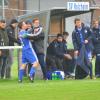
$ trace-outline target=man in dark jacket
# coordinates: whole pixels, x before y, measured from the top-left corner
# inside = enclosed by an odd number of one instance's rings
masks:
[[[34,48],[36,53],[41,67],[43,74],[43,79],[46,79],[46,67],[44,57],[44,35],[43,28],[40,24],[40,22],[38,18],[34,18],[36,19],[33,19],[33,32],[32,32],[34,35],[33,39],[33,43],[31,44],[33,44],[33,48]]]
[[[0,75],[3,80],[5,74],[5,70],[7,65],[6,65],[9,52],[8,50],[3,49],[1,50],[0,51]],[[9,41],[7,33],[5,29],[6,25],[5,20],[0,20],[0,46],[8,46],[9,45]]]
[[[53,71],[57,70],[61,70],[65,72],[64,69],[63,63],[64,59],[72,59],[72,58],[67,52],[67,48],[65,40],[63,40],[63,35],[61,34],[57,34],[57,39],[56,39],[52,42],[50,44],[48,48],[47,49],[47,57],[45,58],[47,58],[46,62],[49,68],[47,69]]]
[[[14,42],[15,43],[21,44],[20,43],[16,37],[15,34],[15,30],[17,26],[18,22],[16,19],[12,19],[10,23],[11,24],[6,27],[6,28],[9,39],[9,46],[14,46]]]
[[[9,40],[9,46],[14,46],[14,43],[20,44],[20,43],[16,37],[15,34],[15,30],[18,23],[19,22],[15,19],[12,19],[10,23],[11,24],[6,27],[6,28]],[[8,66],[6,70],[6,78],[10,78],[11,76],[11,67],[13,63],[13,49],[10,49],[9,52],[9,57]]]
[[[91,66],[86,66],[90,69],[90,77],[92,80],[92,62],[91,64],[92,56],[92,52],[93,48],[92,41],[92,33],[90,29],[90,28],[83,26],[81,20],[77,18],[74,20],[75,26],[75,28],[72,34],[72,38],[75,52],[74,53],[76,59],[77,57],[80,53],[80,51],[83,45],[85,45],[86,50],[88,57],[88,62],[90,62],[90,64],[89,65]]]
[[[93,23],[93,29],[92,27],[93,35],[93,39],[94,49],[94,53],[96,56],[95,69],[95,76],[100,78],[100,32],[99,21],[98,20],[94,20]]]

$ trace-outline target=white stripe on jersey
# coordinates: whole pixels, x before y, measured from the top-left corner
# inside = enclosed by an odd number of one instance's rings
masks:
[[[34,50],[30,41],[29,40],[29,44],[34,56],[35,57],[37,62],[38,62],[38,59],[36,54]]]

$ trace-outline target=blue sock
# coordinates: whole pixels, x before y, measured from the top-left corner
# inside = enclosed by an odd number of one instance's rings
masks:
[[[21,82],[24,74],[24,69],[20,69],[19,72],[19,80],[21,80]]]
[[[33,67],[31,67],[30,73],[29,73],[31,78],[33,78],[33,76],[35,73],[35,68]]]

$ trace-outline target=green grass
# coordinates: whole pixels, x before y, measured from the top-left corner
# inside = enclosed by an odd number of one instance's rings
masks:
[[[25,77],[23,83],[18,83],[17,72],[18,68],[17,65],[16,52],[15,50],[14,63],[12,69],[12,79],[8,80],[7,79],[1,80],[0,78],[0,100],[100,100],[100,79],[92,80],[88,79],[80,80],[70,80],[72,79],[64,80],[47,81],[39,80],[35,80],[35,82],[34,83],[30,83],[28,79],[26,78]],[[94,61],[93,59],[93,63],[94,65]]]
[[[15,79],[13,80],[0,80],[0,100],[100,100],[100,81],[99,79],[93,80],[73,80],[57,81],[49,81],[37,80],[33,83],[29,83],[28,80],[23,80],[25,81],[21,84],[17,83],[17,80]]]

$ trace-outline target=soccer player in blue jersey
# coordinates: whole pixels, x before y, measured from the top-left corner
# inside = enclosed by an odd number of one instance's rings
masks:
[[[18,35],[23,47],[22,48],[22,64],[20,68],[19,69],[19,82],[22,82],[23,77],[24,73],[24,69],[25,69],[27,63],[31,63],[32,65],[31,69],[30,70],[29,75],[31,82],[33,82],[33,78],[35,77],[33,77],[35,73],[35,68],[39,66],[38,59],[36,54],[32,47],[31,43],[29,39],[30,38],[27,38],[29,34],[28,34],[27,30],[26,32],[27,27],[26,23],[23,21],[19,23],[18,26],[20,29],[20,33],[19,31]]]

